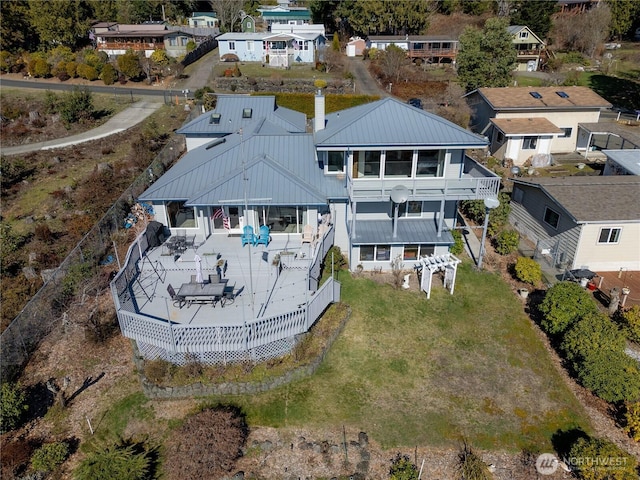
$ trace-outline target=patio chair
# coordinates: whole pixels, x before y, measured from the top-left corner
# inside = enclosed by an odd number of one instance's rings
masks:
[[[268,246],[270,239],[269,231],[270,233],[270,231],[268,226],[264,225],[262,225],[259,230],[259,235],[255,238],[255,242],[254,245],[263,244],[266,246]]]
[[[243,232],[241,236],[242,247],[243,246],[247,244],[253,245],[255,244],[256,236],[254,233],[253,227],[248,225],[244,227],[243,228]]]
[[[302,244],[307,243],[312,243],[313,239],[313,227],[310,225],[305,225],[303,229],[302,238]]]
[[[221,306],[223,307],[228,304],[233,304],[235,300],[234,288],[235,287],[231,286],[229,287],[225,287],[222,298],[221,299]]]
[[[184,297],[177,295],[177,294],[171,284],[168,284],[167,288],[167,292],[168,292],[173,302],[173,305],[179,307],[177,308],[182,308],[186,303],[186,301]]]

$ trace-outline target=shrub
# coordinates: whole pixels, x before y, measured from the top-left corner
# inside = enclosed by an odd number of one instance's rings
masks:
[[[167,452],[165,466],[165,473],[168,479],[201,478],[221,478],[233,470],[236,460],[241,457],[248,433],[247,427],[244,416],[236,407],[228,406],[219,406],[215,408],[208,408],[187,418],[182,426],[174,431],[167,445]],[[198,461],[194,462],[195,457]]]
[[[71,61],[66,63],[66,71],[69,76],[69,77],[73,78],[77,77],[77,69],[78,65],[75,61]]]
[[[242,75],[242,74],[237,63],[236,63],[232,72],[232,76],[235,77],[241,77]]]
[[[169,374],[172,367],[172,364],[164,360],[160,359],[150,360],[145,361],[144,366],[144,374],[147,379],[152,382],[157,384],[161,384],[165,381]]]
[[[577,364],[590,354],[595,352],[609,350],[609,351],[624,352],[626,343],[624,336],[614,323],[605,315],[599,312],[592,312],[577,321],[565,332],[561,346],[561,349],[564,353],[567,359]]]
[[[493,476],[489,470],[487,464],[472,450],[470,446],[465,443],[458,455],[458,461],[456,467],[459,477],[468,480],[489,480],[493,478]]]
[[[640,442],[640,400],[635,402],[629,402],[625,403],[624,422],[624,431],[632,438],[637,442]]]
[[[323,79],[316,79],[314,82],[314,87],[318,89],[323,89],[327,87],[327,81]]]
[[[500,203],[498,207],[490,210],[489,217],[488,232],[490,236],[494,236],[507,223],[510,210],[510,197],[508,193],[503,192],[497,197]],[[464,214],[478,224],[483,224],[486,210],[483,200],[469,200],[460,202],[460,209]]]
[[[102,69],[101,77],[105,85],[111,85],[115,83],[117,79],[117,73],[115,69],[112,64],[108,63]]]
[[[33,74],[36,77],[43,77],[41,78],[48,77],[50,74],[51,68],[49,64],[45,60],[41,58],[37,58],[34,63]]]
[[[454,242],[449,248],[450,253],[454,255],[460,255],[464,250],[464,245],[462,233],[458,230],[452,230],[451,232]]]
[[[53,471],[65,461],[69,453],[69,449],[67,443],[63,442],[47,443],[35,451],[31,459],[32,468],[37,471],[48,472]]]
[[[25,395],[19,385],[6,382],[2,384],[0,394],[0,432],[5,432],[15,429],[20,423],[24,414],[28,409],[28,405],[26,404]]]
[[[167,51],[163,49],[161,50],[154,50],[154,51],[151,55],[150,59],[155,63],[161,66],[165,66],[169,64],[170,60],[166,52]]]
[[[514,230],[502,230],[494,239],[495,248],[496,252],[502,255],[508,255],[516,251],[518,247],[519,241],[519,233]]]
[[[574,323],[578,320],[589,314],[597,311],[597,307],[595,303],[588,293],[579,284],[572,282],[564,281],[556,284],[549,288],[539,308],[543,316],[541,325],[545,332],[552,334],[559,334],[564,332]]]
[[[58,113],[60,104],[60,99],[57,94],[49,90],[45,91],[45,112],[48,114],[53,114]]]
[[[323,270],[327,270],[327,273],[331,273],[331,263],[333,258],[333,270],[337,272],[337,271],[346,269],[348,265],[348,260],[341,251],[340,247],[334,245],[330,248],[325,257],[323,264]]]
[[[637,401],[640,397],[640,370],[637,361],[623,352],[605,349],[589,353],[576,366],[577,376],[582,385],[591,390],[599,397],[609,402],[628,401]]]
[[[98,73],[96,69],[92,66],[87,64],[79,64],[77,67],[77,73],[79,77],[92,81],[98,79]]]
[[[540,264],[531,258],[525,257],[519,257],[517,260],[514,268],[517,279],[523,282],[535,285],[541,281],[542,277],[542,272]]]
[[[188,53],[196,49],[196,42],[192,40],[189,40],[187,43],[186,48],[186,52]],[[164,51],[163,49],[162,51]]]
[[[402,455],[399,453],[390,461],[392,462],[389,473],[390,480],[418,480],[418,470],[415,464],[412,463],[407,455]]]
[[[94,112],[92,93],[85,89],[74,88],[74,90],[64,95],[60,103],[60,112],[62,120],[67,124],[75,123],[82,119],[90,119]]]
[[[134,53],[129,51],[122,55],[117,58],[117,67],[120,72],[127,77],[131,79],[135,79],[139,78],[142,74],[142,69],[140,64],[139,57]]]
[[[633,342],[640,343],[640,306],[634,305],[627,310],[617,314],[616,319],[621,326],[625,335]]]
[[[608,440],[595,438],[579,438],[572,446],[569,453],[569,459],[571,464],[577,471],[581,479],[588,480],[633,480],[637,479],[637,475],[635,471],[637,462],[635,458],[624,451]]]
[[[194,92],[194,96],[195,100],[202,101],[206,93],[212,93],[213,89],[209,86],[205,86],[198,89]]]
[[[97,449],[87,455],[74,472],[74,479],[79,480],[119,480],[123,479],[134,480],[146,480],[152,478],[152,473],[156,452],[155,448],[149,448],[146,444],[122,441],[113,445]]]

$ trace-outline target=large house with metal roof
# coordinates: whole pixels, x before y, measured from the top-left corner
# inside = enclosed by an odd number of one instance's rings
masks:
[[[138,354],[147,359],[162,359],[183,365],[194,360],[204,363],[260,361],[289,353],[330,304],[340,300],[340,284],[332,275],[321,283],[323,261],[334,244],[347,255],[351,270],[391,270],[392,262],[403,268],[424,265],[421,287],[429,295],[432,271],[444,269],[447,286],[452,292],[458,260],[449,255],[458,200],[497,197],[500,179],[464,154],[466,148],[484,148],[486,140],[441,118],[390,98],[326,115],[324,95],[316,95],[313,131],[307,131],[305,116],[277,106],[274,97],[244,96],[220,96],[214,109],[181,128],[191,146],[186,154],[138,197],[152,205],[154,220],[129,248],[122,267],[110,285],[122,334],[136,342]]]
[[[263,32],[259,33],[243,32],[224,33],[216,38],[218,42],[220,60],[224,60],[225,55],[234,55],[241,61],[261,62],[273,67],[288,67],[297,63],[311,63],[315,62],[326,43],[326,38],[320,32],[279,33]]]
[[[330,213],[335,230],[335,241],[349,257],[351,267],[390,269],[391,260],[398,257],[405,261],[413,261],[424,255],[446,253],[453,240],[451,229],[455,226],[456,208],[458,200],[479,199],[498,196],[499,178],[465,155],[465,149],[485,148],[486,140],[439,117],[390,98],[325,115],[324,96],[315,96],[314,133],[306,133],[304,115],[277,106],[273,97],[231,95],[220,96],[215,109],[200,116],[177,131],[186,135],[189,151],[183,158],[140,196],[140,200],[153,203],[157,219],[171,229],[184,228],[203,240],[211,235],[240,234],[244,226],[268,225],[272,235],[301,234],[306,224],[316,228],[318,216]],[[398,204],[392,201],[390,195],[397,186],[404,190],[406,198]],[[224,211],[227,227],[213,214],[221,207]],[[249,200],[245,206],[243,191]]]
[[[602,110],[611,108],[611,104],[587,87],[571,86],[558,86],[554,87],[520,87],[480,88],[466,95],[467,102],[472,111],[471,122],[472,130],[488,137],[490,141],[489,153],[499,159],[510,159],[517,165],[522,165],[535,155],[544,156],[555,153],[568,153],[577,150],[578,128],[580,123],[598,122]]]
[[[553,266],[570,269],[585,268],[600,272],[627,270],[640,271],[640,249],[637,242],[640,237],[640,204],[637,199],[640,188],[640,177],[633,175],[612,175],[608,176],[575,176],[552,178],[514,178],[514,187],[512,192],[510,221],[519,232],[535,244],[538,254],[548,259]]]

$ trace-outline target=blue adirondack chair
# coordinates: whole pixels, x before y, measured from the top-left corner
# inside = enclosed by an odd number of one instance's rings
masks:
[[[248,225],[244,227],[243,228],[243,232],[241,236],[242,247],[243,246],[247,245],[245,244],[255,245],[256,237],[255,233],[254,235],[253,227]]]
[[[269,227],[265,225],[262,225],[259,230],[259,235],[256,237],[254,245],[264,244],[266,247],[269,243],[270,239],[270,234],[269,236],[270,231]]]

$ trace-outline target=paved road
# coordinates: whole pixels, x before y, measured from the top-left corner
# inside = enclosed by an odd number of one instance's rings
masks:
[[[383,97],[388,96],[388,92],[381,88],[377,81],[370,74],[367,67],[369,61],[365,61],[360,57],[347,57],[346,66],[347,70],[351,72],[354,76],[355,87],[356,93],[364,95],[375,95]]]
[[[12,147],[0,148],[0,152],[4,155],[13,155],[42,150],[55,149],[98,139],[121,132],[128,129],[144,120],[163,105],[157,102],[151,102],[141,101],[133,104],[125,110],[115,115],[102,125],[93,129],[79,134],[48,141]]]

